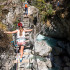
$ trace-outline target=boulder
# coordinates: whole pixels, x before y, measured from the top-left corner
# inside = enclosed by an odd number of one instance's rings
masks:
[[[46,60],[46,65],[48,68],[52,68],[52,64],[50,60],[48,60],[47,62]]]
[[[39,61],[38,64],[38,70],[48,70],[48,69],[45,62],[41,61]]]
[[[52,50],[52,48],[44,41],[36,41],[35,44],[35,52],[40,55],[43,56],[48,56],[49,54]]]
[[[35,7],[34,6],[30,6],[29,8],[28,6],[28,15],[31,15],[35,13],[38,13],[39,10]]]

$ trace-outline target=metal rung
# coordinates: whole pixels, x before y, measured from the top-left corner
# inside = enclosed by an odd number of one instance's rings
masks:
[[[28,25],[24,25],[24,27],[30,27]]]
[[[24,29],[31,29],[28,27],[24,27]]]
[[[32,70],[30,69],[24,69],[27,70]]]
[[[29,19],[28,19],[23,22],[29,22]]]
[[[29,27],[29,25],[24,25],[24,27]]]
[[[29,22],[29,19],[23,19],[23,22]]]
[[[30,18],[25,16],[24,16],[24,18]]]
[[[14,49],[19,49],[19,47],[15,47]]]
[[[26,23],[30,21],[25,19],[23,22],[27,22]]]
[[[28,34],[30,33],[26,33],[24,34]]]
[[[21,68],[19,69],[22,70],[31,70],[33,69],[29,69],[23,68],[25,69]]]
[[[28,34],[24,36],[29,36]],[[30,37],[26,37],[28,38]]]
[[[29,36],[29,34],[24,35],[27,36]],[[26,37],[24,38],[28,38],[30,37]]]
[[[29,33],[25,33],[25,35],[29,35]]]
[[[31,46],[27,46],[25,47],[29,47]]]
[[[24,38],[27,40],[29,40],[29,37]]]
[[[30,20],[26,18],[27,19],[23,19],[23,22],[26,22]]]
[[[29,59],[23,59],[22,62],[21,62],[18,60],[19,61],[15,60],[14,59],[14,63],[25,63],[29,63]]]
[[[29,34],[25,34],[25,36],[29,36]],[[24,38],[28,38],[30,37],[26,37]]]
[[[29,22],[24,22],[24,24],[29,24]]]
[[[25,38],[28,37],[30,36],[26,36]]]
[[[26,36],[28,37],[24,37],[28,39],[30,37]]]
[[[24,26],[29,26],[29,23],[28,22],[24,22]]]
[[[30,26],[24,26],[24,28],[28,28]]]
[[[24,42],[29,42],[31,40],[27,40]]]
[[[29,55],[29,53],[25,52],[24,51],[23,55]]]
[[[23,28],[29,29],[29,27],[25,27]]]

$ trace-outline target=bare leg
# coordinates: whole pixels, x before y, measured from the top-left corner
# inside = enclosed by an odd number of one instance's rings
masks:
[[[23,54],[24,46],[21,46],[20,50],[20,54],[21,54],[20,58],[22,58]]]

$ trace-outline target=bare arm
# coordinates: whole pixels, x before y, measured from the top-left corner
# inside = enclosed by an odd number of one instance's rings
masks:
[[[12,33],[17,33],[17,30],[13,31],[6,31],[3,33],[14,34]]]
[[[29,32],[33,30],[34,29],[27,29],[29,30],[25,30],[25,32]]]

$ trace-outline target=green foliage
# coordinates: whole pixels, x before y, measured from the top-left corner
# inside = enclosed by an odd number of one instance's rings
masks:
[[[53,13],[52,5],[51,4],[47,4],[47,10],[46,10],[48,15],[52,15]]]
[[[0,2],[3,2],[8,0],[0,0]]]
[[[45,3],[45,1],[43,0],[36,0],[39,2]]]
[[[4,5],[0,5],[0,13],[2,13],[2,8],[4,8]]]
[[[36,4],[33,5],[38,8],[40,12],[40,13],[42,16],[41,15],[41,20],[44,21],[47,19],[47,16],[52,15],[53,15],[53,11],[54,11],[52,8],[52,4],[44,2],[46,1],[44,0],[36,0],[35,4],[36,2]]]
[[[14,30],[16,30],[17,26],[18,22],[19,23],[18,19],[14,22],[13,29]]]
[[[6,25],[1,22],[0,23],[0,29],[4,30],[2,31],[6,30],[7,30],[7,29]]]
[[[22,0],[22,2],[25,2],[25,0]]]

